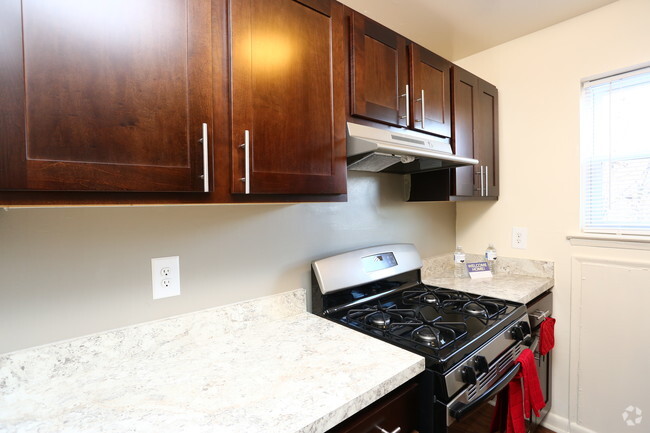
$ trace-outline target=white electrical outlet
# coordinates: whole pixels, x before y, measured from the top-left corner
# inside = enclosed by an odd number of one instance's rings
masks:
[[[153,299],[157,299],[180,295],[180,277],[179,256],[171,256],[173,257],[153,258],[151,260],[152,277]]]
[[[512,234],[512,248],[519,249],[526,249],[527,247],[528,229],[524,227],[513,227]]]

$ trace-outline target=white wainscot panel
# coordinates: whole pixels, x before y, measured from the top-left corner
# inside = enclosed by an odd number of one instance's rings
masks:
[[[572,292],[571,405],[572,431],[580,433],[650,432],[650,375],[647,370],[650,363],[650,263],[619,261],[575,256],[572,262]]]

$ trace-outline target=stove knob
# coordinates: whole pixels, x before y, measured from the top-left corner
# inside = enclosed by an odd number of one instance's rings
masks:
[[[461,372],[462,376],[462,380],[466,383],[471,385],[475,385],[477,383],[477,379],[475,371],[472,367],[467,367],[467,366],[462,368]]]
[[[489,370],[489,368],[487,360],[484,356],[479,356],[474,357],[474,366],[476,370],[480,373],[487,373]]]
[[[531,335],[531,328],[528,322],[523,321],[519,324],[523,331],[525,335]]]
[[[531,328],[528,322],[520,322],[520,325],[525,336],[523,341],[525,345],[530,346],[532,343],[532,335]]]
[[[510,331],[513,338],[517,341],[522,341],[525,339],[526,335],[523,330],[521,326],[521,323],[519,323],[512,327],[511,331]]]

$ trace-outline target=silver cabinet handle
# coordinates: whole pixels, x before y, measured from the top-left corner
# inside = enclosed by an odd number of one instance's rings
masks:
[[[250,194],[250,134],[249,130],[244,130],[244,143],[239,146],[239,147],[244,149],[245,155],[244,154],[245,164],[245,170],[244,177],[239,179],[245,183],[245,194]]]
[[[489,166],[486,165],[485,168],[485,196],[489,196],[489,187],[488,170]]]
[[[410,123],[410,114],[409,101],[410,103],[409,96],[409,86],[408,83],[405,87],[405,93],[399,96],[401,97],[405,97],[406,115],[404,116],[400,116],[400,119],[406,119],[406,126],[408,127]]]
[[[421,97],[419,100],[421,104],[421,125],[423,129],[425,126],[425,102],[424,89],[422,89],[421,92]]]
[[[382,433],[400,433],[401,431],[401,427],[397,427],[396,429],[391,432],[390,432],[383,428],[379,426],[375,425],[376,428]]]
[[[482,166],[480,166],[480,185],[481,197],[484,196],[484,188],[485,190],[484,181],[484,167]]]
[[[202,144],[203,158],[203,175],[201,176],[203,180],[204,192],[209,192],[209,172],[208,149],[208,127],[207,123],[202,123],[202,138],[199,140]]]

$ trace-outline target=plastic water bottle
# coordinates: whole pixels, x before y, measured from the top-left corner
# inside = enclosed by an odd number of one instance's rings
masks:
[[[492,274],[495,274],[495,266],[497,258],[497,252],[493,244],[489,244],[485,252],[485,259]]]
[[[465,265],[466,260],[466,256],[461,246],[457,246],[454,255],[454,277],[459,278],[465,277],[467,273],[466,264]]]

